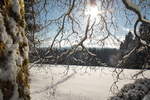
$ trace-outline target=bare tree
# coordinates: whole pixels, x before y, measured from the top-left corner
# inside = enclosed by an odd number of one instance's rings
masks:
[[[141,38],[144,35],[139,35],[137,31],[138,25],[140,22],[149,24],[149,21],[142,16],[148,15],[147,9],[149,9],[148,5],[149,1],[143,1],[139,0],[139,1],[124,0],[120,1],[110,0],[104,0],[100,1],[92,0],[68,0],[62,1],[58,0],[54,1],[47,1],[49,0],[42,1],[38,0],[37,8],[35,4],[35,9],[36,11],[40,11],[38,15],[36,20],[40,20],[37,22],[42,23],[41,31],[39,33],[40,38],[39,39],[40,43],[46,42],[46,45],[49,45],[49,47],[45,53],[42,53],[44,60],[45,58],[47,59],[52,57],[49,55],[53,49],[54,48],[61,48],[65,46],[73,48],[71,49],[73,50],[69,50],[61,55],[58,55],[58,59],[64,58],[64,56],[68,56],[73,54],[76,49],[81,47],[83,49],[81,50],[86,50],[88,54],[94,56],[96,55],[91,53],[87,48],[91,46],[103,47],[108,44],[107,43],[113,47],[115,43],[119,45],[121,43],[120,36],[117,36],[116,34],[120,28],[125,26],[120,27],[118,18],[121,17],[117,14],[121,14],[124,18],[126,25],[132,27],[134,31],[134,35],[140,40],[139,43],[140,44],[149,46],[140,41],[146,41]],[[122,62],[117,66],[126,66],[129,62],[125,59],[130,56],[124,56]],[[132,50],[127,54],[129,55],[134,53],[131,52],[135,52],[138,48],[139,50],[139,45]],[[42,61],[41,60],[40,56],[39,58],[36,62]],[[134,18],[134,22],[131,23],[132,18]],[[132,11],[130,13],[128,9]],[[38,6],[41,5],[40,7]],[[139,9],[141,8],[142,10]],[[136,14],[137,16],[134,15]],[[52,34],[50,35],[47,34]]]

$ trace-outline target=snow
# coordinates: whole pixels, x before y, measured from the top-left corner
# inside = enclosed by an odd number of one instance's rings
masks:
[[[137,5],[133,3],[133,0],[122,0],[126,7],[128,9],[134,12],[138,15],[139,19],[141,22],[150,23],[150,20],[145,19],[142,15],[140,9],[141,8]]]
[[[5,61],[3,65],[1,65],[2,67],[0,69],[0,79],[3,80],[13,80],[15,76],[17,71],[17,67],[15,62],[16,60],[16,53],[15,49],[18,48],[18,44],[12,44],[14,45],[10,44],[7,44],[12,42],[12,39],[8,37],[10,36],[8,34],[7,36],[6,29],[4,23],[2,14],[0,12],[0,23],[1,21],[0,30],[1,34],[0,35],[0,39],[3,43],[7,43],[5,44],[6,46],[6,50],[4,55],[7,56],[8,56],[10,57],[6,60],[8,61]],[[6,71],[3,71],[4,70]]]
[[[30,69],[31,89],[31,100],[107,100],[113,94],[109,91],[112,85],[116,78],[115,79],[115,74],[113,73],[114,69],[112,68],[108,68],[100,67],[102,68],[94,67],[70,66],[71,67],[69,67],[61,65],[53,66],[55,65],[43,65],[40,67],[33,67]],[[133,74],[134,73],[140,71],[138,70],[129,70],[125,69],[122,73],[120,77],[121,80],[117,83],[119,89],[124,85],[128,83],[133,83],[134,79],[132,78]],[[149,76],[149,71],[147,71],[143,74],[147,77]],[[141,87],[146,91],[145,87]],[[139,76],[138,78],[139,78],[143,76]],[[118,71],[120,70],[119,68]]]
[[[18,31],[17,25],[15,21],[12,17],[9,17],[9,21],[8,19],[10,33],[14,33],[11,35],[16,36]]]
[[[18,65],[22,64],[20,63],[21,59],[17,53],[18,47],[19,49],[19,44],[17,42],[19,41],[17,41],[14,43],[13,44],[12,38],[16,37],[16,36],[19,31],[19,29],[17,27],[15,20],[11,17],[7,17],[6,20],[7,24],[4,23],[4,17],[0,12],[0,40],[2,44],[0,45],[4,45],[5,49],[4,49],[5,51],[3,55],[4,55],[3,58],[4,58],[4,62],[0,64],[0,80],[8,82],[6,81],[12,81],[12,83],[14,86],[14,90],[13,95],[10,100],[18,100],[19,97],[18,92],[18,88],[16,82],[16,77],[18,69],[17,65]],[[20,5],[15,3],[19,1],[17,0],[12,0],[12,2],[11,3],[16,6],[18,5],[18,6]],[[10,34],[6,32],[6,24],[7,26],[10,30]],[[1,91],[0,92],[0,100],[1,100],[2,95],[3,95]],[[20,8],[15,8],[18,9]],[[13,4],[14,3],[16,4]]]
[[[19,15],[20,15],[20,11],[19,0],[12,0],[12,6],[13,4],[12,8],[13,12],[14,12]]]
[[[137,79],[133,84],[128,84],[123,87],[116,95],[115,97],[117,97],[121,99],[130,100],[130,99],[133,100],[144,100],[142,99],[150,100],[149,96],[150,90],[150,84],[149,86],[150,82],[150,79],[146,78],[139,78],[141,79]],[[113,98],[109,99],[112,100],[116,100]]]
[[[4,41],[3,42],[8,44],[12,43],[12,40],[9,38],[11,37],[6,34],[6,28],[5,28],[3,19],[4,19],[1,13],[0,14],[0,32],[4,34],[0,34],[0,41]]]
[[[17,97],[19,97],[18,90],[18,86],[15,84],[13,95],[10,100],[21,100]]]

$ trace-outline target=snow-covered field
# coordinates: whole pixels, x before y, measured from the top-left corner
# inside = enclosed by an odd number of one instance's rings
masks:
[[[96,67],[89,67],[75,66],[71,66],[55,65],[57,66],[51,65],[37,65],[36,67],[32,67],[30,70],[31,88],[31,94],[32,100],[107,100],[107,98],[112,95],[111,94],[110,90],[113,83],[116,79],[116,75],[115,73],[117,70],[118,74],[121,70],[121,69],[114,70],[116,69],[111,68],[107,68],[101,67],[102,68]],[[122,73],[120,78],[122,79],[117,83],[117,86],[119,86],[119,89],[125,84],[134,82],[132,77],[134,73],[138,72],[140,70],[129,70],[125,69]],[[144,73],[145,78],[148,74],[150,78],[149,72],[150,73],[149,71],[148,71]]]

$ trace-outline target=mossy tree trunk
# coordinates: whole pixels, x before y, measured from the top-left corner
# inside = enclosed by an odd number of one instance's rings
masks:
[[[29,76],[28,69],[28,50],[29,52],[28,45],[28,41],[25,35],[25,30],[24,32],[25,27],[24,14],[24,0],[0,0],[0,100],[30,100],[29,86],[28,77]]]

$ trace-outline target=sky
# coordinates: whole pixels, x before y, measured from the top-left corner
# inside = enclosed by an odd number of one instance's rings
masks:
[[[108,25],[107,24],[108,29],[111,34],[116,36],[120,41],[123,41],[125,36],[129,31],[133,31],[133,27],[134,23],[137,18],[137,17],[133,12],[126,10],[124,6],[121,1],[122,0],[118,0],[111,6],[113,7],[108,7],[108,10],[103,8],[100,0],[87,0],[87,3],[83,4],[85,0],[81,0],[83,2],[79,2],[80,0],[76,0],[74,9],[73,10],[70,15],[73,16],[74,20],[74,24],[73,26],[72,24],[72,20],[67,17],[65,18],[64,25],[64,29],[56,39],[55,45],[53,46],[62,47],[67,47],[72,46],[76,44],[81,41],[81,40],[84,36],[85,31],[87,23],[88,16],[91,16],[90,21],[90,28],[95,21],[95,23],[93,29],[93,34],[91,30],[88,33],[88,38],[89,39],[85,40],[84,45],[87,47],[102,47],[104,42],[104,47],[115,48],[119,48],[119,46],[120,42],[119,42],[112,36],[111,36],[103,42],[103,43],[98,40],[102,39],[107,36],[108,33],[105,27],[106,27],[101,17],[97,14],[95,13],[100,13],[105,19]],[[38,16],[38,21],[44,25],[49,24],[44,30],[40,31],[37,36],[41,38],[43,40],[42,45],[43,46],[47,46],[47,47],[51,45],[54,38],[58,32],[61,27],[63,19],[63,17],[62,17],[58,20],[54,20],[56,19],[63,15],[67,12],[69,7],[68,6],[69,2],[65,2],[65,0],[62,0],[58,1],[53,0],[49,0],[47,3],[45,7],[47,9],[43,9],[41,6],[42,12],[40,16]],[[72,33],[72,25],[74,29],[77,33]],[[110,15],[109,11],[110,12],[112,13]],[[78,26],[77,22],[78,23],[80,24]],[[66,0],[66,1],[70,1],[68,0]],[[40,8],[40,6],[37,7]],[[128,18],[126,16],[127,14]]]

